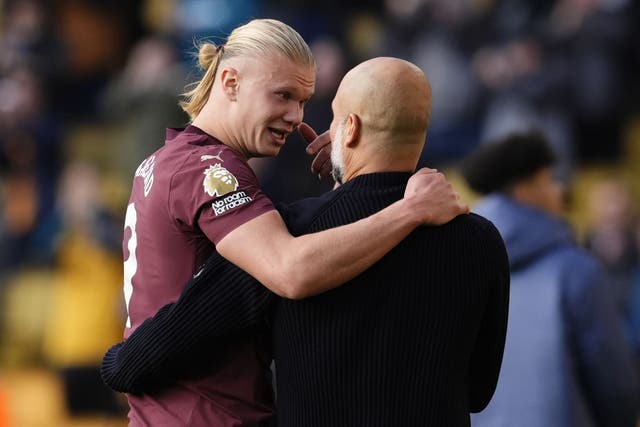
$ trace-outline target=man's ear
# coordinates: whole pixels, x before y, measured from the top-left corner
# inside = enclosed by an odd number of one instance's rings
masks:
[[[361,128],[361,123],[360,119],[357,115],[353,113],[349,113],[346,120],[344,133],[345,143],[346,147],[354,147],[358,144]]]
[[[227,67],[221,69],[220,75],[222,88],[224,93],[228,100],[232,101],[236,101],[239,88],[239,84],[238,71],[234,68],[225,68]]]

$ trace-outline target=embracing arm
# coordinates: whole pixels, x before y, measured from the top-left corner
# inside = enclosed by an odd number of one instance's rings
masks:
[[[435,225],[447,222],[456,216],[468,212],[468,207],[460,202],[457,194],[441,174],[429,169],[422,169],[414,174],[409,181],[404,198],[373,215],[348,225],[298,237],[291,236],[279,214],[274,211],[266,213],[238,227],[224,237],[216,246],[220,254],[255,277],[268,288],[280,296],[296,299],[314,295],[336,287],[361,273],[381,258],[420,224],[427,223]]]
[[[265,318],[268,307],[276,297],[252,277],[227,261],[215,252],[200,273],[188,282],[177,302],[166,305],[153,317],[141,324],[127,340],[110,348],[104,356],[101,367],[102,380],[113,390],[132,393],[142,393],[180,376],[180,358],[203,350],[205,342],[236,332],[256,324]],[[210,352],[215,348],[215,340],[212,346],[208,346]]]

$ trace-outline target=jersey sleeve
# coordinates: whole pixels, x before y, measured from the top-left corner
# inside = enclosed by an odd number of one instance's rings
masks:
[[[189,157],[178,173],[173,176],[171,183],[170,209],[176,221],[190,228],[199,228],[210,240],[216,244],[237,227],[275,208],[270,199],[261,191],[257,177],[246,161],[229,148],[215,145],[194,153]]]

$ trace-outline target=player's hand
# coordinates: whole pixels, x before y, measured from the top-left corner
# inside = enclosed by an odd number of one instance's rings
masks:
[[[298,127],[298,131],[307,143],[306,152],[311,155],[316,155],[311,165],[311,171],[321,179],[325,179],[331,177],[332,166],[331,161],[331,140],[328,130],[320,135],[318,135],[313,128],[306,123],[302,122]]]
[[[429,225],[440,225],[448,222],[459,215],[469,213],[469,206],[460,201],[460,196],[453,188],[450,182],[447,181],[443,174],[434,169],[427,168],[423,168],[418,171],[409,179],[404,196],[406,200],[411,201],[411,205],[422,222]]]

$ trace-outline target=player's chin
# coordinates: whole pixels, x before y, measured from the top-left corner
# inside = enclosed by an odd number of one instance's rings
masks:
[[[266,146],[261,154],[266,157],[272,157],[277,156],[284,145],[284,143],[277,143],[273,142],[271,143]]]
[[[281,146],[268,146],[270,147],[265,147],[260,150],[255,156],[256,157],[274,157],[278,155],[281,149]]]
[[[281,147],[278,147],[273,150],[272,154],[268,155],[271,157],[274,157],[278,155],[280,153]]]

